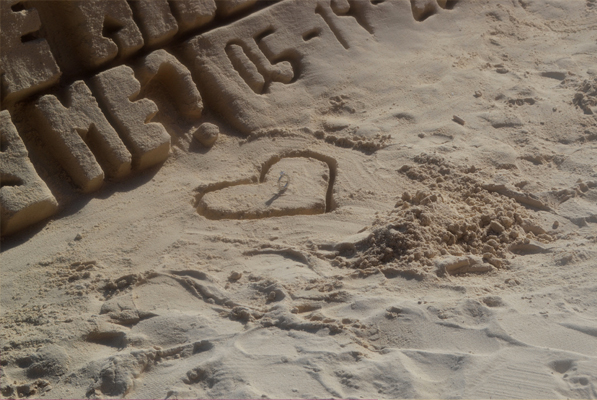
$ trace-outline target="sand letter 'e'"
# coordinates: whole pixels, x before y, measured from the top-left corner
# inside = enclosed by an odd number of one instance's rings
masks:
[[[134,101],[128,100],[139,95],[141,86],[134,76],[133,70],[127,66],[119,66],[101,73],[90,79],[97,96],[132,154],[134,168],[143,169],[164,161],[168,156],[170,148],[170,137],[164,128],[162,124],[149,122],[158,111],[157,105],[149,99],[141,99]]]

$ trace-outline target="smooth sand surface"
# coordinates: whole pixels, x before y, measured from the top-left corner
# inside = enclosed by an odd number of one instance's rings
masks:
[[[43,157],[43,148],[29,147],[32,161],[62,206],[53,219],[3,239],[0,272],[2,393],[4,397],[57,398],[542,398],[597,398],[597,14],[593,0],[469,0],[453,1],[387,0],[344,9],[341,1],[299,2],[283,1],[169,48],[193,74],[204,103],[203,115],[190,122],[179,115],[180,105],[163,96],[164,85],[151,88],[160,110],[152,122],[161,122],[172,137],[172,151],[165,162],[120,180],[107,180],[99,191],[85,195],[76,190],[55,161]],[[241,44],[222,49],[229,37],[271,25],[274,32],[259,38],[257,47],[275,63],[251,69]],[[202,133],[209,148],[192,135],[204,121],[215,124],[221,132]],[[277,190],[281,170],[291,177],[287,190]],[[234,61],[224,69],[223,56]],[[220,45],[213,53],[205,43]]]

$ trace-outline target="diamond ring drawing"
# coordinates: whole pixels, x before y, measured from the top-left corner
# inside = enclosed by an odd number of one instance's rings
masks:
[[[279,192],[283,192],[287,189],[290,182],[290,178],[288,174],[287,174],[283,171],[281,171],[277,183]]]

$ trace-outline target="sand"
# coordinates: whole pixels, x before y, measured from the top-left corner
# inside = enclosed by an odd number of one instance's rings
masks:
[[[44,1],[2,1],[2,189],[2,251],[0,257],[1,395],[5,398],[533,398],[597,398],[597,3],[592,0],[440,0],[225,2],[155,1],[148,4],[65,2],[51,8]]]

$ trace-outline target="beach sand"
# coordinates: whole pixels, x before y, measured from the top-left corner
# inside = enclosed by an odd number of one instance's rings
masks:
[[[58,211],[51,217],[3,237],[0,269],[1,383],[4,398],[523,398],[597,398],[597,17],[597,3],[591,0],[477,0],[299,1],[248,3],[241,11],[224,11],[205,27],[171,35],[147,51],[77,70],[66,49],[59,55],[49,32],[46,36],[62,73],[60,83],[13,102],[9,97],[3,103],[26,146],[33,167],[55,199]],[[64,164],[65,154],[53,147],[62,138],[53,96],[82,78],[100,104],[87,100],[65,123],[74,126],[97,109],[124,139],[121,154],[109,143],[110,152],[87,140],[100,164]],[[37,7],[48,32],[59,29],[41,4]],[[151,152],[141,138],[153,112]],[[156,105],[124,101],[150,98]],[[134,82],[129,86],[114,84],[110,79]]]

